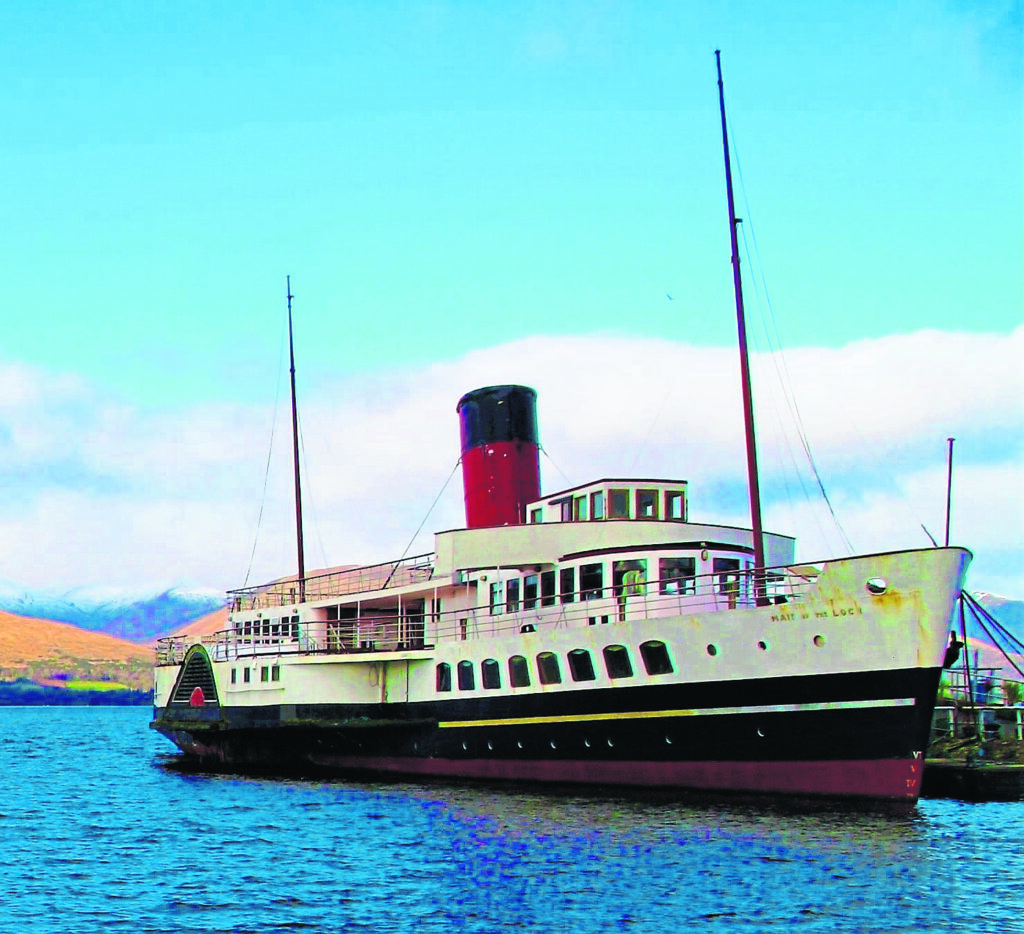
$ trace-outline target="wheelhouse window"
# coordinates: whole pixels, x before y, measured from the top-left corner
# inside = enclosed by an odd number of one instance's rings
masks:
[[[604,647],[602,651],[606,670],[609,678],[613,679],[627,677],[632,677],[633,669],[628,650],[622,645],[610,645]]]
[[[629,490],[625,489],[611,489],[609,492],[609,518],[629,518]]]
[[[481,664],[481,681],[483,689],[501,689],[500,667],[498,661],[494,659],[486,659]]]
[[[536,656],[536,661],[539,680],[541,684],[561,684],[561,677],[560,668],[557,656],[551,652],[542,652]]]
[[[459,690],[464,691],[475,689],[475,676],[473,662],[466,660],[458,662],[457,673],[457,677]]]
[[[662,641],[652,640],[641,644],[639,648],[647,675],[656,675],[672,673],[674,669],[666,646]]]
[[[665,502],[664,515],[665,519],[685,520],[685,498],[683,492],[673,491],[665,491]]]
[[[559,575],[560,587],[560,602],[563,604],[572,603],[575,598],[576,585],[575,581],[576,575],[576,569],[573,567],[565,567],[560,569]]]
[[[588,650],[582,649],[573,649],[568,654],[568,659],[571,677],[576,682],[595,680],[595,674],[591,656]]]
[[[529,687],[531,682],[527,659],[523,656],[519,655],[513,655],[508,660],[509,682],[512,688]]]
[[[498,615],[502,613],[503,609],[503,598],[501,581],[490,583],[490,615]]]
[[[641,595],[645,592],[645,588],[647,564],[646,559],[625,559],[613,561],[613,587],[617,596],[632,596]]]
[[[638,489],[636,492],[636,517],[639,519],[658,519],[658,491],[653,489]]]
[[[513,579],[506,582],[506,601],[505,603],[507,612],[512,613],[518,612],[519,608],[520,590],[520,583],[519,579]]]
[[[582,600],[595,599],[601,598],[603,594],[603,564],[599,563],[580,565],[580,588]]]
[[[450,692],[452,688],[451,667],[449,663],[445,662],[441,662],[436,665],[436,692]]]
[[[591,519],[596,520],[604,519],[604,495],[603,491],[597,491],[590,494],[590,509]]]
[[[573,513],[572,497],[567,497],[551,504],[559,510],[559,520],[565,522],[572,521]]]
[[[728,558],[713,558],[713,571],[716,577],[716,584],[718,593],[725,595],[730,608],[735,608],[739,597],[741,588],[740,577],[740,560]]]
[[[555,604],[556,575],[554,570],[541,572],[540,579],[541,606],[550,606]]]
[[[573,498],[573,518],[576,520],[587,520],[587,497],[585,496],[578,496]]]
[[[659,593],[664,594],[695,594],[696,559],[692,557],[672,557],[659,559]]]
[[[525,577],[523,581],[523,607],[527,610],[536,608],[538,599],[539,583],[539,574],[530,574]]]

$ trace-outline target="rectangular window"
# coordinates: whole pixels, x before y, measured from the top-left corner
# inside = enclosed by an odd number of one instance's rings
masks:
[[[672,673],[674,669],[666,645],[662,642],[653,640],[641,644],[639,648],[647,675],[655,675]]]
[[[664,594],[695,594],[696,559],[691,557],[659,558],[659,593]]]
[[[542,521],[542,514],[543,512],[541,508],[535,508],[530,511],[530,522],[534,524],[541,523]]]
[[[604,518],[604,494],[602,491],[592,492],[590,497],[591,513],[592,520],[599,520]]]
[[[629,518],[629,491],[626,489],[611,489],[609,492],[609,518]]]
[[[519,579],[513,579],[506,582],[506,608],[507,612],[512,613],[518,612],[519,608],[520,590],[520,583]]]
[[[636,492],[636,517],[639,519],[658,519],[658,491],[651,489],[638,489]]]
[[[536,608],[537,604],[539,588],[539,575],[535,574],[531,574],[526,576],[523,581],[523,607],[527,610]]]
[[[232,668],[231,671],[231,675],[230,679],[232,685],[237,683],[237,673],[236,669]]]
[[[560,568],[560,601],[563,605],[574,601],[576,588],[575,579],[575,568],[572,567]]]
[[[280,682],[281,678],[281,670],[279,665],[273,665],[271,669],[271,682]]]
[[[541,652],[536,659],[539,680],[541,684],[557,684],[561,683],[561,678],[560,669],[557,656],[551,652]]]
[[[265,683],[269,682],[269,666],[262,666],[260,670],[260,679],[261,683]]]
[[[512,687],[527,687],[531,684],[528,664],[526,658],[520,655],[515,655],[508,659],[509,680]]]
[[[726,596],[729,608],[735,608],[740,592],[740,560],[727,558],[713,558],[713,571],[716,575],[718,592]]]
[[[449,663],[445,662],[437,663],[436,670],[436,691],[441,692],[450,692],[452,688],[451,677],[451,667]]]
[[[500,689],[501,685],[500,678],[500,669],[498,661],[494,659],[486,659],[481,663],[482,685],[483,689]]]
[[[548,606],[554,605],[555,601],[555,594],[556,578],[554,570],[541,572],[540,580],[541,606]]]
[[[575,520],[587,520],[587,497],[585,496],[578,496],[573,498],[573,511]]]
[[[603,648],[603,653],[606,670],[609,678],[614,679],[633,676],[633,670],[628,650],[623,645],[610,645]]]
[[[474,690],[475,686],[475,676],[473,662],[466,660],[458,662],[457,671],[457,678],[459,691]]]
[[[582,600],[595,599],[602,597],[603,593],[603,563],[580,565],[580,588]]]
[[[685,501],[683,492],[666,491],[665,496],[665,504],[664,515],[666,519],[685,520]]]
[[[552,503],[547,504],[558,510],[558,520],[561,522],[572,522],[572,497],[567,497],[563,500],[556,500]]]
[[[243,683],[250,683],[251,679],[251,671],[247,666],[243,671]]]
[[[503,609],[503,603],[502,586],[500,581],[490,584],[490,615],[498,615],[502,613]]]
[[[577,682],[584,681],[591,681],[595,680],[595,673],[590,652],[584,649],[574,649],[568,653],[568,658],[571,676],[573,680]]]

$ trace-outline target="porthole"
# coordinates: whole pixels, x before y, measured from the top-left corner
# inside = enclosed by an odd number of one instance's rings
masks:
[[[610,738],[607,739],[607,744],[610,748],[614,746],[613,740]]]
[[[714,644],[708,644],[706,647],[706,651],[709,656],[714,657],[718,655],[719,651],[718,647]]]
[[[665,736],[664,739],[665,739],[665,743],[669,745],[672,745],[672,740],[669,736]]]
[[[868,580],[865,585],[868,592],[873,595],[881,595],[887,592],[887,583],[885,579],[875,577]]]
[[[557,746],[555,741],[550,741],[550,747],[553,749],[557,749]]]
[[[759,640],[757,643],[757,648],[763,652],[769,650],[769,645],[767,641],[763,640]]]
[[[462,748],[464,751],[468,751],[468,748],[466,743],[464,741],[462,744]]]
[[[493,745],[492,741],[487,741],[487,746],[488,750],[493,751]]]
[[[517,747],[520,749],[524,749],[523,744],[521,741],[517,741]]]
[[[589,739],[585,738],[584,741],[584,745],[586,748],[590,748],[591,744]]]
[[[824,647],[826,643],[826,639],[824,635],[820,634],[816,634],[813,638],[813,644],[818,647]]]

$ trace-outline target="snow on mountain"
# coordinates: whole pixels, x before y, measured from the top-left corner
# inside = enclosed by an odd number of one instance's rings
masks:
[[[997,622],[1011,633],[1020,641],[1024,643],[1024,601],[1009,598],[985,592],[972,592],[972,596]]]
[[[224,594],[218,591],[166,589],[158,592],[100,587],[83,587],[61,592],[38,591],[30,593],[7,581],[0,581],[0,608],[17,615],[70,623],[85,629],[107,633],[133,642],[148,643],[157,636],[174,630],[224,605]]]

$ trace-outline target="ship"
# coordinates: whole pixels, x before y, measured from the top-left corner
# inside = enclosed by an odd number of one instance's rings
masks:
[[[972,555],[960,546],[907,550],[797,562],[794,538],[762,529],[736,233],[720,65],[719,86],[737,304],[752,520],[750,528],[690,520],[690,488],[686,480],[612,477],[541,494],[536,391],[513,383],[468,391],[457,403],[466,525],[435,533],[433,552],[368,566],[346,566],[306,575],[302,547],[294,362],[291,356],[298,573],[267,584],[230,591],[227,629],[204,637],[165,637],[157,647],[152,727],[204,768],[317,772],[345,776],[484,781],[915,802],[919,795],[926,747],[953,614]]]

